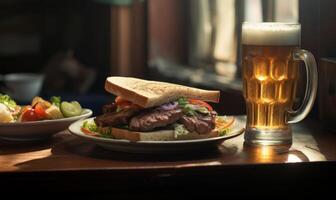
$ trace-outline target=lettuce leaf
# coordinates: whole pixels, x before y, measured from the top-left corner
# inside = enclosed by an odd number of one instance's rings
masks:
[[[86,129],[93,132],[97,132],[98,130],[98,128],[94,121],[89,122],[91,121],[84,121],[83,126],[82,124],[82,128]]]
[[[190,134],[189,133],[189,132],[183,124],[175,124],[174,127],[174,136],[176,139],[184,135]]]
[[[60,107],[61,101],[61,97],[59,96],[53,96],[50,98],[50,102],[53,102],[51,103],[58,107]]]
[[[8,107],[15,109],[15,108],[17,105],[15,101],[8,95],[2,94],[0,92],[0,103],[2,103]]]
[[[180,106],[183,107],[187,104],[189,103],[186,97],[180,97],[177,101]]]
[[[112,128],[110,127],[101,127],[97,126],[95,122],[93,121],[87,121],[89,120],[85,121],[84,122],[82,126],[82,128],[83,128],[92,132],[98,133],[101,136],[99,137],[108,138],[114,138],[112,134]]]
[[[200,105],[191,104],[186,97],[180,97],[177,101],[180,107],[181,108],[182,108],[184,113],[189,116],[196,116],[198,112],[199,113],[207,115],[209,115],[209,110],[207,108]]]

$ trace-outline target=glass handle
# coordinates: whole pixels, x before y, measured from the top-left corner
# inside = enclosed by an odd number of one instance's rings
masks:
[[[306,82],[306,86],[305,95],[303,101],[301,105],[297,110],[293,111],[289,111],[289,119],[288,123],[296,123],[304,119],[308,114],[312,108],[315,100],[317,91],[318,83],[318,74],[317,70],[316,63],[314,56],[308,51],[300,49],[297,49],[294,53],[294,60],[301,60],[304,62],[305,66],[307,79]]]

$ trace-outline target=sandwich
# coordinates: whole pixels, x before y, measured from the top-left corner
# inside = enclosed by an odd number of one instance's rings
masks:
[[[228,131],[235,121],[233,117],[218,116],[217,113],[208,102],[219,103],[220,91],[207,90],[175,84],[166,82],[152,81],[129,77],[120,77],[114,76],[106,78],[105,87],[106,91],[116,96],[115,101],[103,106],[103,114],[90,121],[84,121],[82,128],[83,132],[90,135],[119,139],[124,139],[132,141],[159,141],[176,140],[199,139],[221,136]]]

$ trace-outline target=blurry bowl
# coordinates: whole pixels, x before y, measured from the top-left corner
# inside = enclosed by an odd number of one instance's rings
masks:
[[[14,74],[9,74],[5,75],[1,78],[4,84],[4,89],[3,87],[2,91],[10,96],[17,101],[30,102],[34,97],[39,95],[43,84],[44,79],[44,75],[42,74],[26,73],[12,73]]]

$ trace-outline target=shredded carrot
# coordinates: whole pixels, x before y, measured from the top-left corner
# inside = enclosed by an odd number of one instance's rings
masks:
[[[216,128],[219,129],[223,129],[227,128],[233,124],[235,120],[235,118],[233,117],[229,117],[228,120],[224,120],[223,118],[216,118]]]
[[[99,136],[99,134],[95,132],[89,130],[82,127],[81,130],[81,131],[87,135],[92,136]]]

